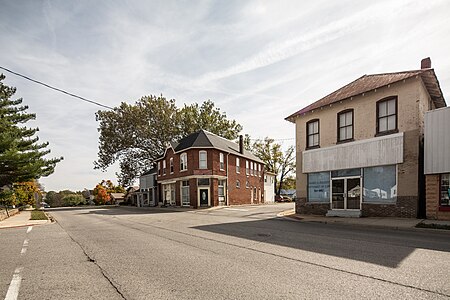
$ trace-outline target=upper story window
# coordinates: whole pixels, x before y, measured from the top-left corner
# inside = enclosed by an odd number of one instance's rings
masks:
[[[180,171],[186,171],[187,169],[187,153],[182,153],[180,156]]]
[[[170,158],[169,162],[170,170],[171,175],[174,171],[173,158]]]
[[[254,174],[254,166],[253,162],[250,162],[250,175],[253,176]]]
[[[247,159],[246,162],[246,175],[249,175],[249,163]]]
[[[163,160],[162,165],[163,170],[162,173],[164,175],[166,175],[166,162],[167,161]]]
[[[261,177],[261,164],[258,164],[258,176]]]
[[[199,169],[207,169],[207,152],[205,151],[199,151]]]
[[[158,175],[161,175],[161,171],[160,173],[161,169],[161,164],[162,163],[158,162],[157,167],[158,171]]]
[[[236,173],[240,173],[240,160],[237,156],[236,159]]]
[[[306,128],[307,136],[307,148],[310,148],[319,147],[319,120],[315,119],[308,122],[306,124],[307,130]]]
[[[395,132],[397,132],[397,97],[389,97],[391,98],[384,99],[377,102],[377,134],[385,134]]]
[[[350,110],[346,110],[339,113],[338,114],[338,133],[337,131],[338,137],[338,142],[353,140],[353,124],[354,120],[353,115],[353,111],[352,109]]]
[[[222,153],[219,154],[220,166],[220,170],[224,170],[224,154]]]

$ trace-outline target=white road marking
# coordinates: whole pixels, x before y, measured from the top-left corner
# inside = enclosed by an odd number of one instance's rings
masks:
[[[6,295],[5,300],[16,300],[18,297],[20,287],[21,283],[22,277],[21,273],[23,269],[23,267],[17,267],[13,275],[13,277],[10,284]]]
[[[33,228],[33,226],[29,226],[26,233],[29,234],[27,233],[31,232],[32,228]]]
[[[25,239],[24,244],[23,242],[23,246],[21,250],[21,255],[25,254],[26,253],[29,242],[29,239]]]

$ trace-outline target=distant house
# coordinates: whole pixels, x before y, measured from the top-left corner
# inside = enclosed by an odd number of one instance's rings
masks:
[[[157,179],[160,190],[160,200],[166,205],[186,206],[195,208],[224,205],[258,204],[263,202],[264,182],[264,163],[250,152],[244,149],[242,135],[238,144],[204,130],[200,130],[182,139],[178,142],[169,144],[163,156],[156,161],[157,167]]]
[[[137,206],[139,189],[139,186],[132,186],[128,188],[127,189],[124,198],[126,199],[124,200],[128,205]]]
[[[264,174],[264,202],[267,203],[274,203],[275,199],[275,173],[267,172],[267,170]]]
[[[285,119],[296,124],[297,180],[296,213],[334,216],[388,216],[416,218],[425,214],[425,183],[423,171],[424,123],[425,112],[445,107],[446,103],[430,59],[426,58],[421,61],[421,69],[401,72],[365,75],[290,115]],[[441,173],[429,179],[437,182],[437,178],[441,178],[441,189],[446,183],[445,179],[450,169],[431,170],[430,174]],[[437,147],[435,151],[441,151],[448,157],[448,148]],[[448,131],[448,125],[441,130]]]
[[[157,196],[157,183],[156,179],[157,173],[157,169],[158,168],[154,167],[141,175],[139,179],[139,188],[137,194],[138,195],[137,202],[137,206],[139,207],[154,206],[158,205]]]
[[[450,220],[450,107],[447,107],[427,112],[425,115],[425,135],[424,139],[425,147],[425,161],[424,166],[426,181],[426,217],[430,219]]]
[[[111,193],[110,196],[110,203],[113,204],[119,204],[124,201],[125,197],[124,199],[125,194],[123,193]]]

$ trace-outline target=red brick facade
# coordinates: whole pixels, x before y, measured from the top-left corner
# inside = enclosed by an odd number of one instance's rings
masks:
[[[263,163],[254,161],[244,157],[229,153],[213,148],[191,148],[175,153],[170,146],[166,151],[164,157],[156,161],[158,168],[158,174],[157,179],[160,192],[159,201],[162,202],[168,198],[165,194],[165,187],[169,184],[175,187],[174,195],[175,199],[171,199],[173,204],[177,206],[182,206],[182,200],[181,187],[182,181],[189,181],[189,206],[196,208],[200,206],[200,202],[198,197],[200,188],[209,189],[209,206],[252,204],[258,204],[263,202],[264,186],[264,170]],[[206,151],[207,155],[207,169],[199,169],[199,151]],[[222,203],[219,200],[219,181],[225,182],[225,197]],[[187,170],[182,171],[180,164],[180,157],[184,152],[187,156]],[[198,185],[198,179],[209,179],[209,185],[200,187]],[[248,161],[249,166],[253,163],[253,171],[249,170],[247,176],[246,161]],[[236,159],[239,159],[240,167],[240,172],[237,174],[236,165]],[[220,157],[221,152],[223,155],[223,168],[221,168]],[[173,172],[171,172],[170,162],[171,158],[173,161]],[[163,168],[163,161],[166,161],[165,174]]]
[[[427,219],[444,220],[450,220],[450,210],[444,209],[439,207],[440,187],[440,174],[434,174],[432,175],[426,175],[426,215]]]

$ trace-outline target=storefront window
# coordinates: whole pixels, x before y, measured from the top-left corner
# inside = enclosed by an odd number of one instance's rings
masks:
[[[308,174],[308,202],[330,202],[330,172],[321,172],[319,173],[312,173]]]
[[[363,196],[364,202],[395,202],[397,194],[396,171],[396,165],[391,165],[389,166],[381,166],[366,168],[364,168],[364,183]]]
[[[441,189],[440,198],[440,205],[443,206],[450,206],[450,173],[445,173],[447,174],[441,174],[441,178],[440,185]]]
[[[336,170],[331,172],[331,177],[334,178],[341,177],[360,176],[361,174],[361,169],[359,168],[355,168],[357,169],[352,169]]]
[[[185,180],[187,181],[182,181],[181,191],[182,201],[182,205],[184,206],[188,206],[190,205],[189,188],[189,181]]]

